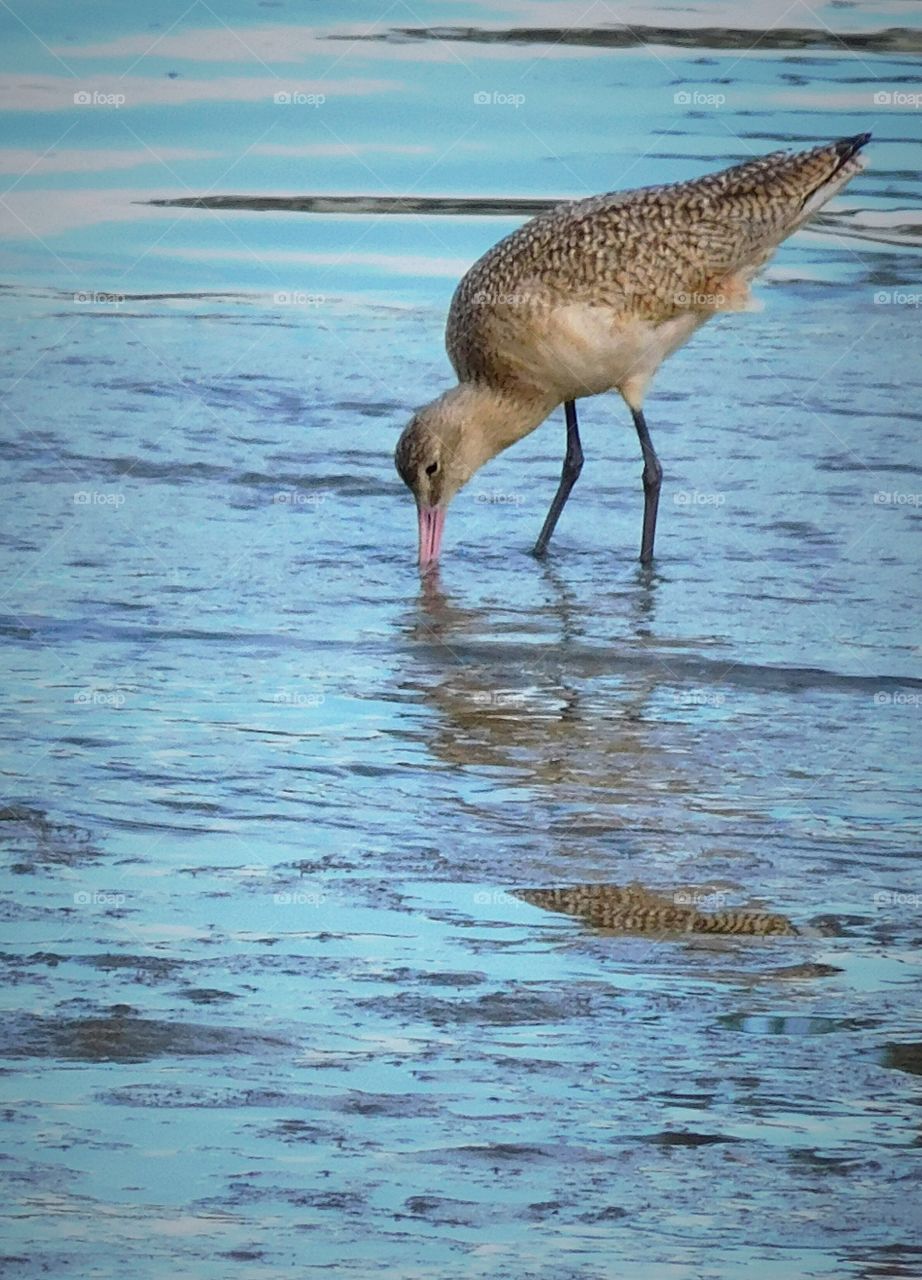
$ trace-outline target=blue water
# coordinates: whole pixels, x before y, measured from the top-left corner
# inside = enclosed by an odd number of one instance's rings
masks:
[[[651,5],[586,13],[577,5],[354,7],[233,4],[75,7],[50,2],[2,11],[0,305],[5,359],[2,530],[4,939],[2,1271],[11,1276],[266,1278],[288,1275],[666,1280],[919,1275],[919,779],[922,672],[918,582],[921,486],[919,359],[918,19],[914,5]],[[762,310],[716,319],[662,368],[647,405],[665,475],[655,571],[636,565],[642,499],[636,438],[616,396],[581,405],[586,466],[544,564],[528,555],[560,473],[562,413],[476,476],[449,511],[441,575],[421,587],[415,568],[415,513],[390,458],[410,411],[450,383],[441,330],[456,278],[518,220],[475,212],[484,196],[563,197],[693,175],[751,154],[872,128],[869,168],[836,200],[825,223],[784,245],[757,290]],[[791,917],[800,936],[763,939],[609,934],[525,903],[513,889],[591,881],[695,892],[707,907],[763,907]],[[321,194],[462,196],[463,215],[350,215],[150,206],[152,198]],[[619,20],[664,30],[656,43],[621,48],[552,37],[479,38],[491,28],[602,27]],[[835,33],[872,33],[905,28],[881,50],[843,47]]]

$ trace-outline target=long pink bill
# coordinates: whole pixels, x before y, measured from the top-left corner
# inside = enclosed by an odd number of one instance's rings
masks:
[[[435,506],[424,506],[420,504],[418,508],[419,552],[419,570],[424,571],[435,565],[439,556],[446,511],[445,507]]]

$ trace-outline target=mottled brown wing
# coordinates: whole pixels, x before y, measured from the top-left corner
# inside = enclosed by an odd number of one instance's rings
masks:
[[[447,350],[460,378],[491,377],[490,353],[497,350],[493,332],[498,328],[508,334],[518,324],[528,325],[540,310],[582,300],[627,316],[659,322],[685,310],[715,310],[724,304],[714,297],[728,276],[750,279],[767,261],[779,243],[808,218],[810,199],[844,169],[865,139],[864,135],[793,155],[779,151],[688,182],[600,196],[561,205],[529,221],[488,251],[461,280],[451,304],[446,335]]]

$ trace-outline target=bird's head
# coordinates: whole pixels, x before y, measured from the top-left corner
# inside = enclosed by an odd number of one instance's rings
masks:
[[[423,570],[438,560],[446,509],[451,500],[476,471],[496,450],[491,449],[475,408],[457,388],[418,410],[400,436],[395,453],[396,469],[416,500],[419,525],[419,564]]]
[[[395,467],[416,500],[419,525],[419,565],[424,570],[438,560],[447,504],[485,462],[538,426],[555,402],[536,395],[502,394],[483,384],[462,383],[417,411],[400,437],[395,452]]]

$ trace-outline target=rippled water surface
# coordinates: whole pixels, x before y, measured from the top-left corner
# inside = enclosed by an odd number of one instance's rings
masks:
[[[919,753],[920,310],[919,27],[915,4],[563,4],[342,6],[223,3],[3,7],[0,304],[5,360],[2,623],[7,704],[0,839],[5,860],[2,1273],[15,1277],[361,1276],[670,1279],[920,1276]],[[586,467],[544,564],[528,555],[560,472],[562,413],[479,474],[450,510],[441,577],[419,586],[412,504],[391,467],[392,446],[411,409],[450,383],[441,330],[454,282],[484,248],[554,198],[690,176],[763,151],[871,129],[870,165],[811,230],[784,246],[757,289],[761,310],[718,318],[662,368],[647,413],[666,473],[655,570],[636,566],[642,499],[636,441],[616,396],[582,403]],[[639,884],[700,908],[780,911],[799,932],[770,938],[606,932],[524,901],[514,889],[592,883]]]

